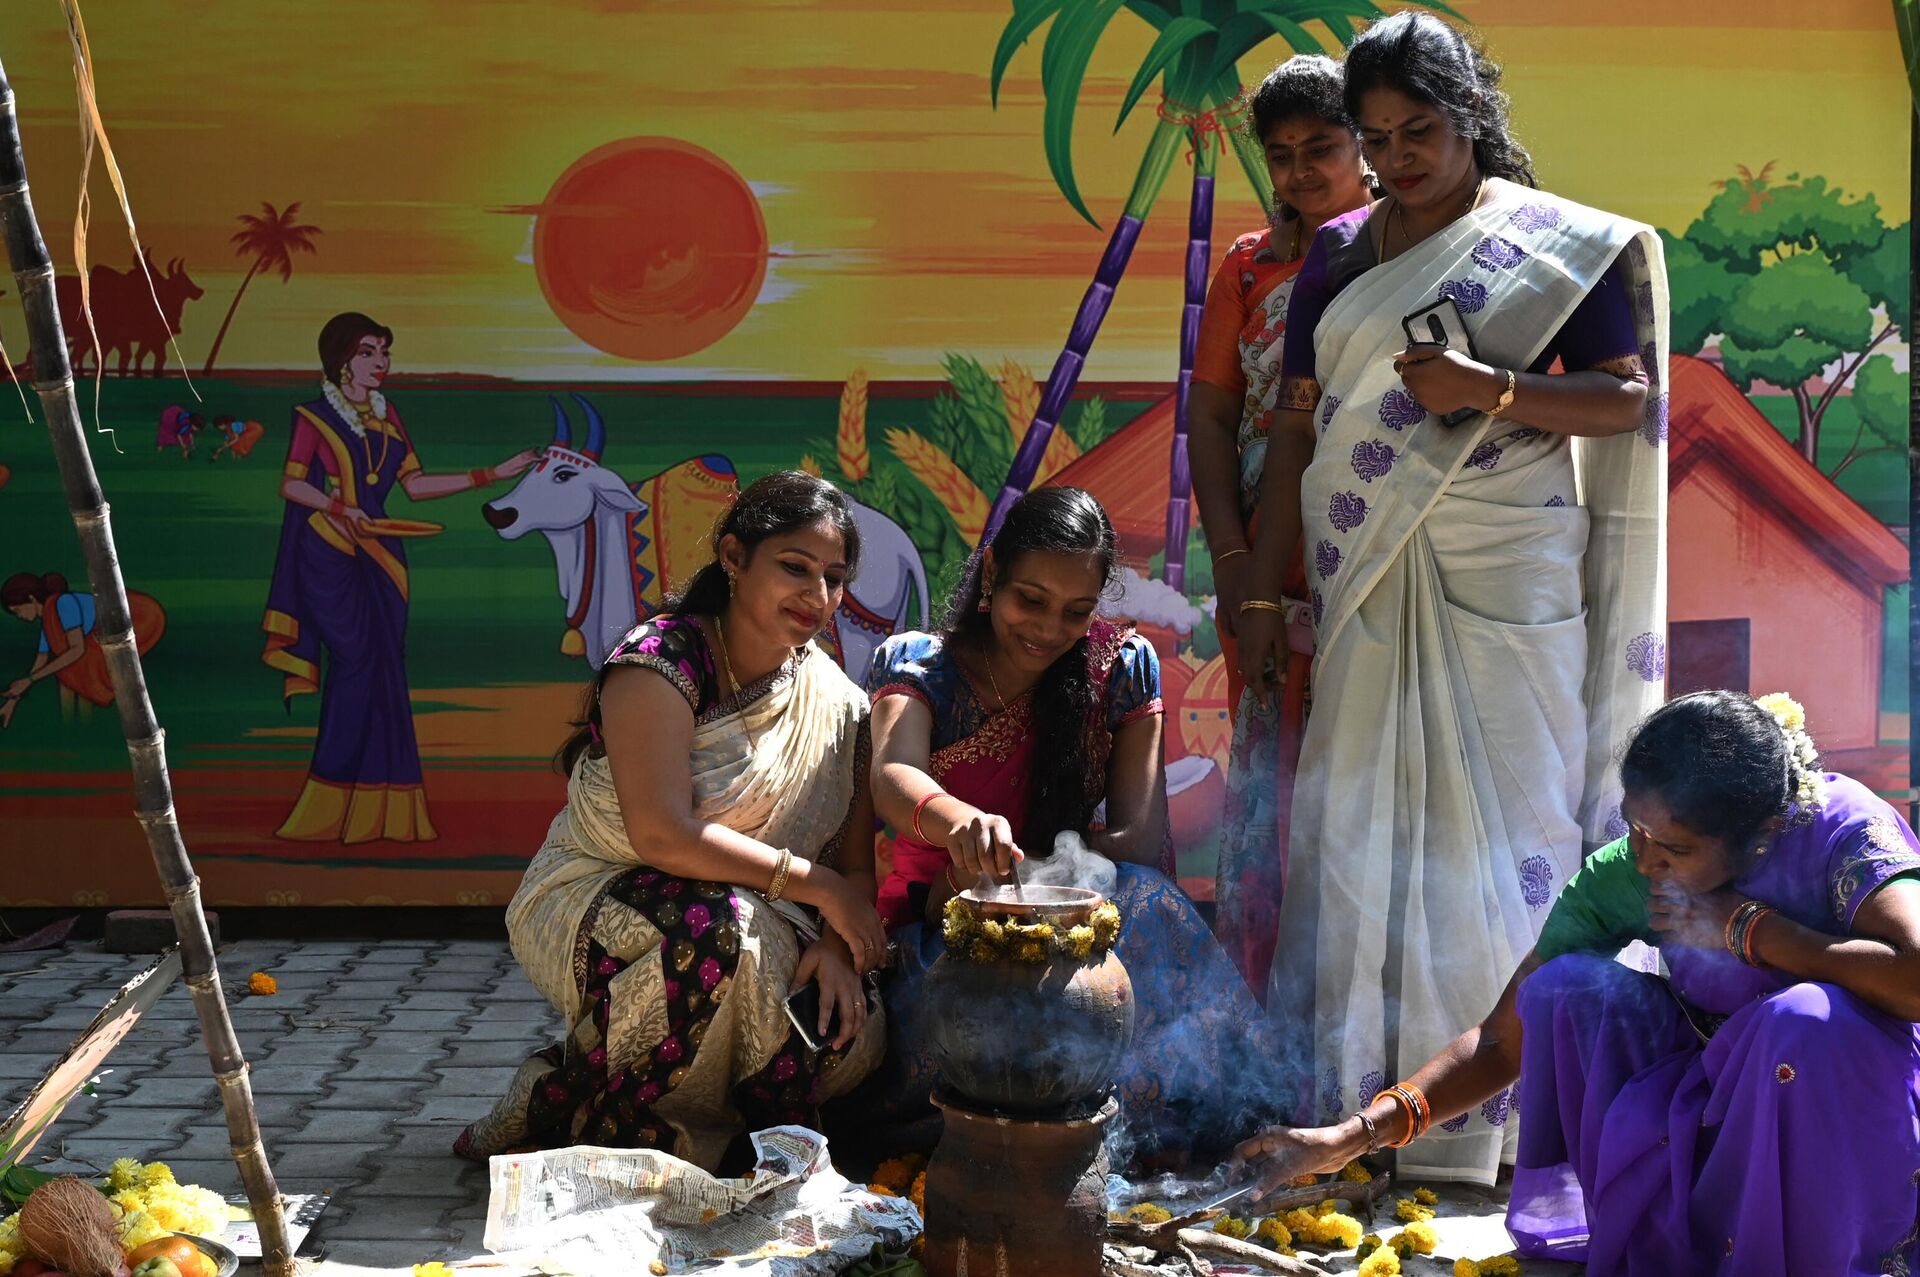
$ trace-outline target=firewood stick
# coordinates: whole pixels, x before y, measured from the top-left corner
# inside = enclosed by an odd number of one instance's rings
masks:
[[[1335,1181],[1281,1190],[1263,1199],[1254,1207],[1255,1213],[1263,1215],[1280,1214],[1295,1208],[1310,1208],[1329,1198],[1348,1201],[1372,1218],[1372,1209],[1376,1201],[1392,1189],[1392,1176],[1390,1172],[1381,1172],[1365,1183]]]
[[[1178,1240],[1195,1252],[1261,1268],[1284,1277],[1330,1277],[1328,1270],[1302,1260],[1278,1254],[1263,1247],[1202,1230],[1186,1229],[1178,1233]]]

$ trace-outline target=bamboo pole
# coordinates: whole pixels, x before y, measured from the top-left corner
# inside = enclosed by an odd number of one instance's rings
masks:
[[[55,272],[33,212],[13,96],[4,65],[0,63],[0,234],[21,296],[32,352],[34,389],[41,402],[61,480],[81,544],[98,612],[98,628],[131,761],[137,812],[180,940],[182,965],[224,1107],[230,1145],[263,1240],[263,1266],[268,1277],[292,1277],[294,1269],[282,1202],[262,1143],[245,1061],[229,1016],[194,873],[174,809],[161,729],[147,690],[106,503],[88,450],[55,294]]]

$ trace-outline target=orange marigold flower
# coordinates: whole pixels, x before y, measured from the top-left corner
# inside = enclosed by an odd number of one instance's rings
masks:
[[[261,971],[254,971],[248,978],[248,989],[251,994],[264,996],[276,994],[278,990],[277,980],[273,976]]]

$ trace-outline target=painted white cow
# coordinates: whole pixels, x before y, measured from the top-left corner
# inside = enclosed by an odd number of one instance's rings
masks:
[[[563,653],[586,657],[597,671],[609,650],[653,605],[661,590],[652,588],[661,572],[648,495],[658,475],[631,485],[600,460],[606,441],[606,425],[592,403],[575,394],[588,430],[585,443],[575,446],[571,419],[558,401],[552,401],[555,433],[538,461],[504,497],[483,506],[483,516],[504,540],[515,540],[536,530],[546,537],[554,554],[559,588],[568,613]],[[826,635],[851,678],[863,680],[873,652],[886,637],[907,627],[911,603],[924,626],[930,624],[931,611],[923,559],[902,527],[882,513],[856,502],[849,502],[862,540],[861,567]],[[696,468],[702,481],[737,489],[735,469],[725,456],[709,453],[670,469]]]

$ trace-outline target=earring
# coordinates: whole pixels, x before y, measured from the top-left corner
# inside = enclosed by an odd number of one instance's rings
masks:
[[[990,586],[983,587],[977,609],[980,613],[988,613],[991,609],[991,603],[992,591]]]
[[[350,366],[342,366],[337,379],[338,384],[343,386],[351,379],[351,371]]]

